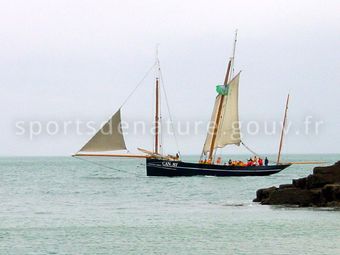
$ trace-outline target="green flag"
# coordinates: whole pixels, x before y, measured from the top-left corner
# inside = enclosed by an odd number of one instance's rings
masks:
[[[223,85],[217,85],[216,88],[216,92],[220,95],[228,95],[228,84],[227,86]]]

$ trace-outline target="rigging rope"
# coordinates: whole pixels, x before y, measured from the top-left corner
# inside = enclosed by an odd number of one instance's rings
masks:
[[[266,157],[257,153],[251,149],[242,141],[241,140],[241,144],[250,152],[254,155],[261,158],[265,158]],[[270,160],[268,161],[273,162],[274,162],[276,161]]]
[[[161,70],[159,61],[158,60],[159,70],[159,71],[161,83],[162,88],[163,88],[167,109],[169,115],[170,123],[172,125],[170,125],[173,132],[174,137],[177,149],[177,150],[180,156],[180,154],[179,145],[176,133],[175,131],[173,119],[170,111],[169,102],[166,91],[165,86],[165,85],[162,72]]]
[[[75,159],[76,157],[76,159],[91,163],[91,164],[99,166],[105,168],[114,170],[125,173],[132,175],[134,174],[128,171],[112,167],[102,164],[96,162],[83,158],[74,156]],[[134,175],[138,176],[135,172]]]
[[[157,64],[157,62],[155,62],[148,70],[142,78],[138,83],[136,86],[131,92],[119,108],[120,109],[124,106],[131,97],[140,86],[150,73],[155,67]]]
[[[251,149],[245,144],[243,143],[245,142],[241,141],[241,144],[250,152],[254,155],[256,156],[260,156],[260,155]]]

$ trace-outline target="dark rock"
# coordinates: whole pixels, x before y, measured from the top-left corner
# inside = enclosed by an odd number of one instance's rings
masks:
[[[329,184],[325,185],[322,189],[322,194],[326,202],[335,201],[339,201],[340,203],[340,183],[335,183],[337,184]]]
[[[261,202],[262,204],[281,205],[290,205],[309,206],[314,204],[320,201],[320,197],[321,191],[319,190],[311,190],[295,188],[288,188],[284,189],[278,189],[271,193],[269,197]]]
[[[281,184],[280,186],[279,184],[279,189],[285,189],[290,188],[294,188],[294,185],[292,184]]]
[[[307,189],[318,188],[322,187],[327,184],[332,183],[317,175],[312,174],[314,175],[309,175],[306,180],[306,187]]]
[[[339,207],[340,209],[340,201],[330,201],[332,202],[328,202],[323,206],[328,207]]]
[[[268,198],[271,193],[277,189],[275,186],[271,186],[273,187],[261,189],[257,190],[256,195],[257,197],[252,201],[255,202],[259,202],[263,200]]]
[[[339,177],[340,175],[340,161],[339,161],[334,164],[335,165],[330,166],[320,167],[315,167],[313,170],[313,174],[318,175],[318,174],[323,175],[331,175],[335,176],[335,175]],[[340,179],[338,180],[339,182],[340,180]]]
[[[297,179],[293,179],[292,183],[294,187],[303,189],[306,188],[306,182],[307,178],[305,177],[303,178]]]
[[[340,161],[339,161],[332,166],[322,167],[315,167],[313,171],[313,175],[309,176],[311,180],[310,186],[312,187],[314,185],[318,186],[328,184],[340,182]]]
[[[259,202],[262,204],[275,205],[287,205],[310,206],[321,206],[340,207],[340,161],[332,166],[314,168],[313,174],[303,178],[293,180],[291,184],[283,184],[278,187],[280,188],[272,187],[258,190],[256,194],[257,197],[252,201]]]

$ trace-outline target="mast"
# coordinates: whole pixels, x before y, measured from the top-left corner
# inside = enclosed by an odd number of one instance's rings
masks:
[[[235,54],[236,50],[237,36],[238,31],[236,28],[235,33],[234,42],[232,56],[231,70],[230,75],[232,78],[234,75],[234,70]]]
[[[211,161],[214,156],[214,155],[213,151],[215,146],[218,129],[221,118],[223,102],[225,97],[225,95],[221,95],[218,109],[217,114],[215,121],[214,131],[213,134],[212,141],[210,146],[209,157],[209,158]],[[234,73],[234,64],[236,47],[237,39],[237,34],[238,30],[235,30],[235,34],[233,47],[232,56],[229,61],[225,78],[224,85],[226,86],[232,77]]]
[[[278,165],[280,162],[281,153],[283,142],[284,133],[286,124],[287,115],[289,100],[290,95],[288,94],[286,102],[284,117],[282,129],[281,134],[279,148],[277,162]]]
[[[158,52],[159,44],[156,44],[155,55],[156,72],[155,77],[156,75],[155,90],[155,125],[154,123],[155,130],[154,149],[154,153],[157,154],[159,154],[159,122],[160,116],[159,118],[160,106],[159,102],[160,92],[159,80],[160,72],[160,65],[159,61]]]
[[[214,154],[213,153],[215,145],[218,129],[221,118],[222,108],[225,95],[221,95],[218,108],[217,114],[215,120],[213,133],[211,145],[210,146],[209,155],[208,159],[211,160],[212,160]],[[225,86],[226,84],[227,86],[229,77],[231,66],[231,60],[229,60],[227,71],[224,83]]]
[[[156,101],[155,120],[155,138],[154,151],[157,155],[158,154],[159,144],[159,79],[157,76],[156,81],[155,89],[156,91],[156,98],[155,103]]]

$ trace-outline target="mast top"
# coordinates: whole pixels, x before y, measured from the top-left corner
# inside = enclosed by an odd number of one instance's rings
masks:
[[[229,79],[230,81],[231,79],[234,75],[234,65],[235,57],[236,47],[237,41],[238,29],[236,29],[235,32],[234,41],[232,54],[231,61],[231,70],[230,75],[231,77]]]
[[[155,47],[155,58],[156,74],[156,79],[159,79],[160,73],[159,75],[160,69],[159,53],[159,45],[161,44],[157,43]]]

